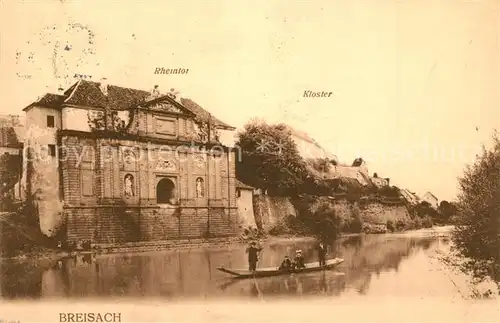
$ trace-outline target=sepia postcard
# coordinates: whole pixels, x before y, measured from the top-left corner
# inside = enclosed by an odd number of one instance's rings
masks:
[[[500,322],[500,0],[274,0],[270,1],[132,0],[4,0],[0,2],[0,323],[67,322]]]

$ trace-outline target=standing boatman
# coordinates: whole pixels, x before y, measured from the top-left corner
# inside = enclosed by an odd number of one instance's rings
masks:
[[[321,240],[317,246],[318,256],[319,260],[319,264],[321,267],[326,265],[326,260],[327,248],[325,244],[324,244]]]
[[[247,247],[246,252],[248,255],[249,271],[253,271],[252,272],[256,270],[256,265],[258,260],[258,254],[262,249],[262,247],[258,246],[257,246],[255,241],[252,241],[249,247]]]

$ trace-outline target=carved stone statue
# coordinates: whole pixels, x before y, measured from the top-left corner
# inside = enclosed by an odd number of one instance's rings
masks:
[[[124,182],[124,195],[127,197],[132,197],[134,196],[133,183],[133,177],[131,174],[127,174],[125,177]]]
[[[197,198],[204,197],[204,185],[203,187],[204,182],[202,178],[197,178],[196,183],[196,196]]]

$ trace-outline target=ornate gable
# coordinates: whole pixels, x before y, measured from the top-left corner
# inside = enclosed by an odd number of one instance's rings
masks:
[[[139,107],[148,109],[155,112],[171,114],[179,114],[184,115],[191,118],[195,117],[195,114],[183,106],[168,95],[156,97],[148,97],[145,102],[139,105]]]

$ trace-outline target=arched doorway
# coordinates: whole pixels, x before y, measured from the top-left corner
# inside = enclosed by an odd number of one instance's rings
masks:
[[[160,204],[175,204],[175,185],[172,180],[167,178],[162,178],[158,183],[156,189],[156,193],[157,203]]]

